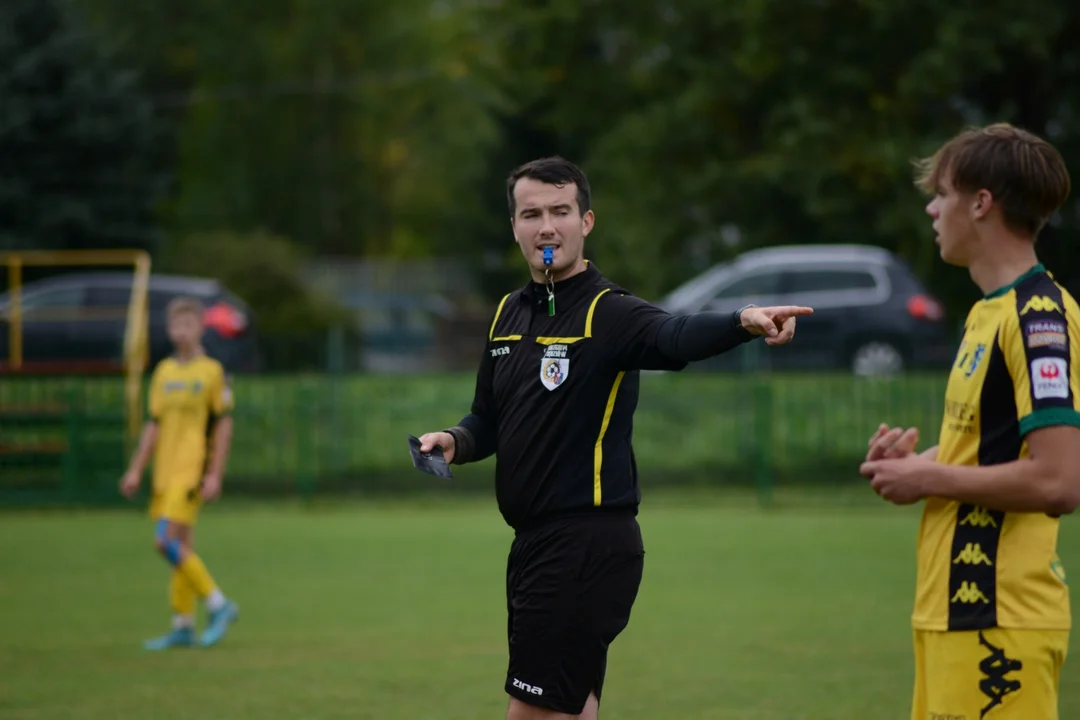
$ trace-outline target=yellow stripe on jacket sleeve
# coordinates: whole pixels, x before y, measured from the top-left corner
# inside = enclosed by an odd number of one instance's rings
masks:
[[[610,288],[603,290],[595,297],[590,306],[587,315],[585,327],[585,338],[592,338],[592,328],[593,318],[596,306],[600,298],[606,293],[610,291]]]
[[[603,457],[602,444],[608,428],[615,404],[618,391],[625,373],[621,370],[617,375],[610,393],[605,410],[599,435],[594,448],[594,506],[600,506],[602,502],[602,492],[601,473]]]
[[[506,301],[511,294],[509,293],[504,295],[498,306],[489,331],[489,341],[493,339],[496,326]]]

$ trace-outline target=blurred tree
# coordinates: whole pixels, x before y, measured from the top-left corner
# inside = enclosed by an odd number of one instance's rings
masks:
[[[80,19],[64,4],[50,0],[4,0],[0,8],[0,249],[156,248],[160,234],[153,212],[166,187],[168,175],[161,162],[160,125],[137,81],[137,74],[119,63],[106,38],[86,31]]]
[[[182,235],[222,228],[245,233],[262,227],[323,253],[383,255],[456,254],[483,257],[493,293],[522,278],[503,197],[503,180],[511,166],[540,155],[559,153],[583,164],[593,180],[598,224],[589,252],[610,275],[649,298],[742,249],[779,243],[854,242],[879,244],[899,253],[947,300],[955,316],[976,296],[966,275],[939,262],[921,199],[911,184],[911,162],[969,123],[1009,120],[1054,139],[1072,165],[1080,156],[1080,44],[1080,7],[1069,0],[957,0],[948,4],[923,0],[755,0],[739,3],[675,0],[638,4],[601,0],[523,0],[516,4],[471,0],[366,3],[290,0],[170,3],[165,0],[77,0],[120,40],[153,80],[157,106],[177,110],[180,184],[167,209],[168,225]],[[1040,251],[1061,278],[1080,291],[1079,215],[1073,201],[1046,233]]]
[[[248,304],[253,311],[263,359],[263,369],[273,371],[324,370],[327,362],[325,354],[329,332],[336,328],[343,329],[352,347],[358,344],[356,319],[334,299],[317,292],[301,277],[300,271],[311,255],[308,251],[285,238],[262,232],[243,234],[224,232],[193,233],[169,244],[157,265],[159,271],[216,278]]]
[[[134,13],[122,0],[80,0],[93,9],[96,20],[129,43],[133,53],[146,58],[165,89],[158,102],[184,109],[178,145],[181,183],[168,209],[169,226],[181,233],[226,228],[246,233],[260,227],[292,238],[318,252],[404,257],[473,249],[479,203],[474,184],[488,154],[500,139],[490,109],[503,102],[487,78],[494,70],[482,30],[468,4],[402,0],[392,3],[358,3],[342,0],[314,3],[298,0],[216,2],[196,0],[179,7],[164,0],[145,0]]]
[[[967,277],[938,261],[921,199],[912,186],[910,158],[925,153],[969,123],[1009,120],[1054,139],[1073,165],[1080,157],[1077,101],[1080,48],[1072,40],[1080,29],[1080,7],[1067,0],[929,2],[826,0],[810,3],[764,0],[742,3],[716,3],[697,0],[631,5],[604,0],[585,3],[557,0],[526,5],[517,13],[491,12],[490,21],[502,43],[507,80],[524,106],[532,108],[529,124],[554,135],[553,147],[576,153],[593,180],[598,223],[592,242],[608,272],[646,296],[656,296],[710,264],[748,247],[782,243],[851,242],[879,244],[901,253],[959,311],[976,295]],[[1041,251],[1066,281],[1080,282],[1075,239],[1078,218],[1075,199],[1047,233]]]

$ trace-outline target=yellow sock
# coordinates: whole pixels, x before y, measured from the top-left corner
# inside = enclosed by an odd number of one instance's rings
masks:
[[[188,617],[194,616],[196,609],[196,594],[188,579],[178,569],[174,569],[171,576],[170,585],[170,598],[172,609],[175,615]]]
[[[216,587],[215,583],[203,562],[194,552],[188,552],[183,560],[177,567],[177,571],[183,574],[192,588],[199,598],[206,598]]]

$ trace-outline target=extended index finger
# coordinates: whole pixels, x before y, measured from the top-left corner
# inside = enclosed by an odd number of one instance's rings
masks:
[[[775,315],[790,316],[801,316],[812,315],[814,311],[812,308],[803,306],[780,306],[778,307],[769,308]]]

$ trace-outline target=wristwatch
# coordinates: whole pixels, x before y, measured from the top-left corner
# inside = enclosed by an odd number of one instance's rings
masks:
[[[746,309],[758,307],[756,304],[748,304],[735,311],[732,318],[733,325],[744,333],[749,337],[753,337],[749,330],[744,327],[741,322],[741,315]]]

